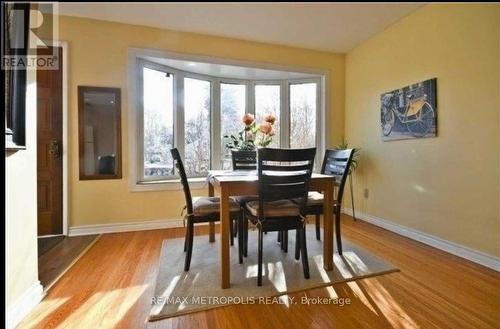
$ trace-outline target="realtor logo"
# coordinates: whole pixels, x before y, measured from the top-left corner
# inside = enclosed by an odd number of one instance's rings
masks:
[[[50,47],[53,42],[58,40],[58,3],[54,2],[2,2],[2,70],[25,70],[29,69],[48,70],[55,70],[59,69],[59,62],[58,53],[56,48]],[[51,53],[44,52],[44,55],[37,55],[37,49],[52,49]]]

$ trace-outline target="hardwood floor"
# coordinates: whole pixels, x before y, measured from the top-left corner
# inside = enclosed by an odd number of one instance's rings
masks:
[[[397,266],[401,272],[336,285],[290,295],[299,299],[304,296],[334,296],[350,298],[351,304],[342,306],[332,305],[235,305],[151,323],[147,322],[154,286],[160,248],[162,239],[183,237],[183,229],[160,230],[103,235],[97,243],[56,283],[42,302],[21,324],[21,328],[256,328],[492,328],[498,328],[500,323],[500,274],[494,271],[379,228],[359,220],[355,222],[348,216],[343,217],[343,236]],[[208,228],[198,228],[198,234],[208,232]]]
[[[51,247],[38,257],[38,274],[41,285],[47,290],[51,288],[54,283],[72,266],[81,258],[88,248],[89,249],[99,236],[97,235],[87,235],[89,236],[62,237],[58,237],[58,241]]]

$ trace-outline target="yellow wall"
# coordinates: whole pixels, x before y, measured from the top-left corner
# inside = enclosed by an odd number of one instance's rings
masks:
[[[499,123],[500,101],[500,5],[434,4],[423,7],[348,53],[346,59],[346,116],[345,132],[350,143],[362,148],[362,161],[355,178],[355,198],[359,211],[391,221],[500,257],[500,130]],[[382,142],[380,128],[380,94],[433,77],[437,77],[438,113],[438,138]],[[364,188],[369,188],[369,198],[365,199],[362,192]]]
[[[59,22],[59,39],[69,42],[69,85],[70,159],[69,208],[70,226],[175,218],[179,218],[184,199],[181,191],[145,192],[130,192],[128,185],[129,165],[128,134],[133,132],[128,132],[128,78],[127,74],[128,48],[133,47],[162,50],[240,60],[322,69],[330,71],[330,107],[326,112],[332,128],[328,135],[327,146],[338,142],[343,134],[344,112],[344,55],[217,37],[107,22],[102,21],[62,16]],[[122,91],[122,118],[123,180],[84,181],[78,181],[77,98],[77,85],[121,87]]]

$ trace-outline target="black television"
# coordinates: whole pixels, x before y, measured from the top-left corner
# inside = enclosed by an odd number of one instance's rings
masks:
[[[26,96],[27,78],[27,67],[18,63],[26,60],[28,54],[29,40],[29,3],[10,3],[2,2],[2,68],[4,75],[5,121],[5,144],[6,150],[11,150],[22,149],[26,147],[25,128]]]

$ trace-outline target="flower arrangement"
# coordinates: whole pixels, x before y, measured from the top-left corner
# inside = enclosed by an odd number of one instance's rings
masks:
[[[272,141],[275,134],[274,127],[273,127],[276,121],[276,117],[272,114],[268,114],[264,117],[264,121],[258,125],[252,114],[248,113],[244,115],[242,120],[245,126],[242,131],[238,132],[237,136],[233,135],[224,135],[225,138],[230,140],[226,143],[226,148],[237,150],[253,150],[257,147],[267,147]]]

